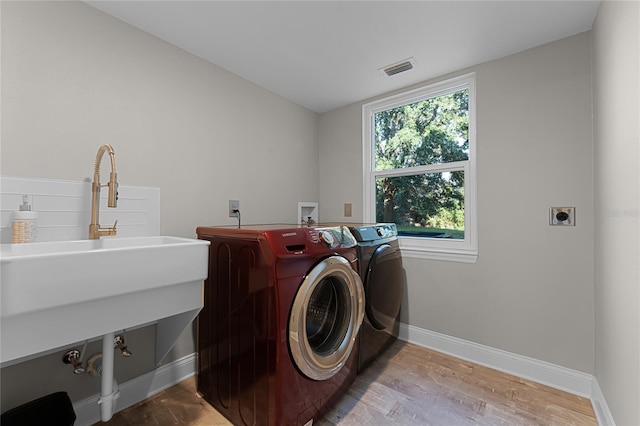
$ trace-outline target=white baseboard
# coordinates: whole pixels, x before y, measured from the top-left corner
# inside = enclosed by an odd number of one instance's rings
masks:
[[[599,425],[616,426],[602,393],[594,376],[589,374],[535,359],[446,335],[401,323],[399,334],[399,339],[465,360],[571,393],[591,399]]]
[[[604,396],[599,386],[598,382],[594,379],[592,385],[592,392],[591,399],[598,423],[601,426],[615,426],[615,422],[612,414],[607,404]]]
[[[119,389],[119,397],[115,404],[115,412],[121,411],[174,385],[194,375],[196,370],[196,354],[194,353],[160,367],[155,370],[118,385]],[[100,407],[98,402],[99,398],[99,394],[74,403],[73,405],[77,418],[75,426],[89,426],[101,421]]]

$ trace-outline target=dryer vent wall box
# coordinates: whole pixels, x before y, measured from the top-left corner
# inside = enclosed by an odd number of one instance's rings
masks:
[[[549,224],[553,226],[575,226],[575,207],[551,207],[549,215]]]
[[[306,225],[317,224],[319,220],[318,215],[318,202],[298,202],[298,220],[300,225]]]

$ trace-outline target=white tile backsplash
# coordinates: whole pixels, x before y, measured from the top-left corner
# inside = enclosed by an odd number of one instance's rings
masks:
[[[19,210],[23,195],[29,195],[32,203],[32,209],[38,213],[37,227],[38,231],[37,242],[87,239],[90,220],[91,182],[7,177],[3,176],[0,179],[0,243],[11,243],[11,224],[14,212]],[[100,210],[100,225],[111,226],[118,219],[118,230],[117,237],[152,236],[160,234],[160,188],[137,187],[119,185],[118,208],[108,208],[106,187],[101,191]]]

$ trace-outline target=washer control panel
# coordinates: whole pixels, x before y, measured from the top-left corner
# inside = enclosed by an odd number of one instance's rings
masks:
[[[353,228],[356,239],[361,242],[366,241],[374,241],[384,239],[394,238],[398,236],[396,225],[393,223],[382,223],[373,225],[361,226]]]
[[[332,227],[316,228],[321,242],[328,247],[333,248],[341,247],[343,248],[354,247],[357,243],[356,239],[347,226],[333,226]]]

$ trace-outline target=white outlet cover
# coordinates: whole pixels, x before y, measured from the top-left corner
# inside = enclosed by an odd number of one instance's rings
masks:
[[[229,200],[229,217],[238,217],[238,213],[234,212],[234,210],[238,210],[239,212],[239,200]]]
[[[551,207],[549,210],[549,224],[552,226],[575,226],[575,207]]]

